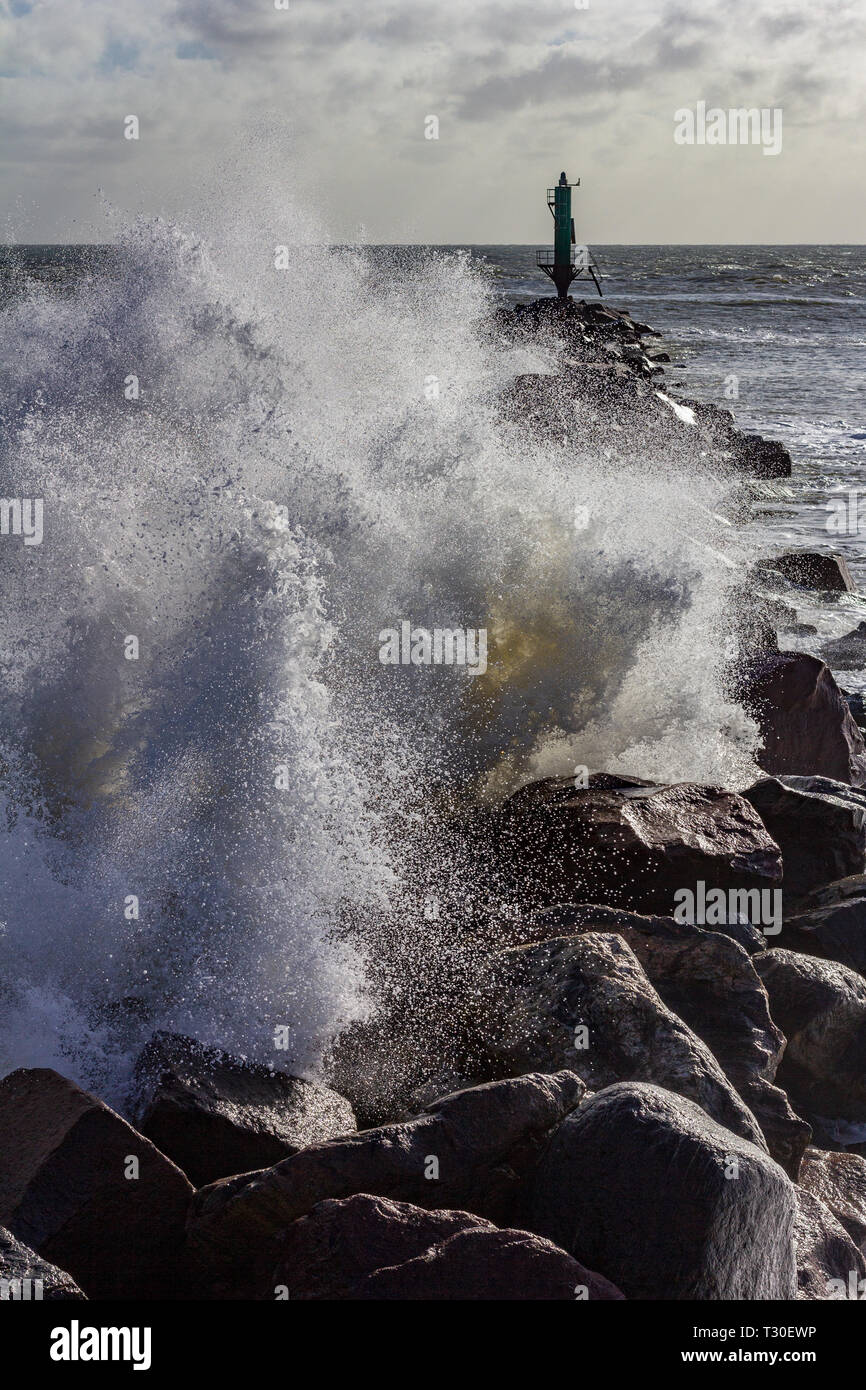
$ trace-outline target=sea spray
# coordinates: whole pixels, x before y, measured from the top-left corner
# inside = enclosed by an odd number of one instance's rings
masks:
[[[360,249],[310,252],[310,225],[303,219],[274,236],[206,245],[166,223],[136,225],[123,239],[115,275],[93,278],[58,297],[34,287],[0,315],[4,429],[0,492],[45,498],[43,545],[2,544],[0,738],[7,831],[0,841],[0,1068],[50,1063],[121,1105],[136,1050],[156,1027],[174,1028],[249,1056],[315,1073],[332,1037],[378,1008],[383,990],[417,1003],[461,985],[447,922],[432,922],[421,863],[426,845],[440,844],[442,879],[464,884],[479,865],[463,845],[437,840],[436,829],[465,798],[497,799],[527,779],[583,764],[661,777],[731,780],[748,770],[752,726],[722,695],[720,629],[732,561],[719,550],[720,481],[683,476],[674,441],[662,462],[600,451],[588,427],[578,444],[537,441],[500,414],[499,396],[518,372],[553,368],[556,355],[513,346],[491,330],[490,288],[465,255],[431,254],[396,275]],[[417,627],[488,632],[487,669],[382,664],[379,635],[409,614]],[[288,1026],[291,1050],[275,1053],[274,1029]]]

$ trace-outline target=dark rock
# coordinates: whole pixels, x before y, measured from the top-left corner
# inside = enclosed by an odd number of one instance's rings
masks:
[[[866,1273],[866,1262],[846,1231],[822,1201],[807,1190],[797,1189],[797,1212],[795,1224],[795,1246],[797,1269],[798,1297],[802,1299],[819,1300],[843,1299],[851,1296]]]
[[[112,1110],[52,1070],[16,1070],[0,1082],[0,1132],[16,1137],[0,1150],[0,1222],[45,1259],[67,1271],[92,1299],[183,1297],[176,1287],[182,1275],[179,1261],[185,1217],[193,1189],[181,1171]],[[133,1157],[138,1163],[138,1177],[128,1177]]]
[[[866,744],[827,665],[806,653],[768,652],[742,662],[733,692],[758,724],[764,745],[755,759],[766,772],[774,775],[795,774],[821,776],[860,786],[866,784]]]
[[[821,884],[852,874],[862,873],[866,867],[866,792],[854,789],[849,784],[824,777],[787,777],[763,779],[742,793],[758,813],[783,854],[783,889],[787,899],[802,896]]]
[[[728,937],[750,955],[767,949],[767,939],[763,932],[749,923],[735,920],[716,925],[700,926],[665,916],[643,914],[599,904],[560,904],[517,916],[516,925],[510,929],[513,945],[523,945],[592,930],[617,931],[631,942],[631,933],[636,932],[648,937],[677,941],[695,940],[698,934],[708,934]],[[498,940],[503,940],[508,933],[505,925],[500,923]]]
[[[834,961],[816,959],[788,950],[775,948],[752,959],[767,989],[772,1016],[787,1037],[787,1048],[777,1076],[798,1109],[808,1117],[827,1117],[866,1121],[866,980]]]
[[[851,874],[843,878],[823,883],[798,900],[794,905],[796,913],[809,913],[823,909],[835,907],[866,897],[866,874]]]
[[[704,882],[706,889],[768,888],[781,882],[781,853],[752,807],[740,795],[717,788],[687,784],[659,787],[638,780],[595,774],[587,789],[576,789],[572,778],[552,778],[520,788],[505,804],[499,815],[498,849],[505,890],[522,901],[541,906],[562,902],[602,903],[650,914],[673,915],[677,891]]]
[[[773,569],[779,572],[792,584],[825,591],[854,592],[855,587],[844,557],[839,554],[823,554],[797,550],[773,557],[766,563]]]
[[[622,1300],[623,1296],[609,1281],[587,1269],[560,1248],[540,1237],[521,1230],[471,1229],[459,1233],[401,1265],[379,1270],[361,1283],[353,1296],[358,1299],[380,1300],[523,1301],[558,1300],[573,1301]]]
[[[83,1300],[87,1297],[71,1277],[63,1270],[41,1258],[37,1253],[18,1240],[8,1231],[0,1226],[0,1301],[9,1300],[36,1301]]]
[[[800,1181],[803,1188],[821,1200],[839,1222],[860,1252],[866,1253],[866,1159],[853,1153],[824,1152],[815,1148],[808,1148],[802,1165]]]
[[[792,472],[792,462],[790,453],[781,442],[767,440],[756,434],[741,434],[737,432],[731,440],[733,456],[737,466],[740,470],[757,477],[766,478],[790,477]]]
[[[226,1176],[266,1167],[308,1145],[355,1130],[355,1118],[348,1101],[329,1088],[241,1060],[180,1035],[161,1032],[152,1038],[137,1061],[135,1078],[136,1096],[135,1118],[141,1132],[185,1172],[197,1187]]]
[[[788,1299],[796,1295],[793,1235],[796,1210],[795,1189],[782,1169],[763,1151],[720,1126],[692,1101],[651,1085],[624,1082],[592,1096],[558,1127],[538,1168],[531,1189],[527,1225],[612,1279],[628,1298],[694,1300]]]
[[[632,949],[662,1000],[707,1046],[759,1124],[771,1155],[795,1181],[811,1132],[808,1123],[795,1114],[784,1091],[772,1084],[785,1047],[785,1038],[771,1018],[766,990],[746,952],[726,935],[661,918],[647,918],[603,908],[574,908],[572,930],[617,931]],[[765,938],[758,936],[763,950],[766,945]]]
[[[258,1297],[269,1286],[278,1255],[278,1239],[289,1225],[322,1201],[366,1192],[428,1208],[465,1209],[498,1223],[507,1222],[526,1174],[535,1163],[549,1133],[579,1101],[585,1088],[575,1073],[566,1071],[554,1076],[531,1075],[481,1086],[440,1099],[420,1117],[312,1146],[268,1169],[212,1184],[195,1195],[189,1228],[189,1245],[198,1268],[216,1296]]]
[[[835,906],[798,913],[786,920],[784,934],[785,947],[811,955],[838,962],[866,977],[866,887],[863,896],[847,900]]]
[[[840,692],[844,697],[854,721],[862,733],[866,728],[866,705],[862,692],[848,692],[844,690]]]
[[[363,1194],[340,1200],[325,1200],[287,1229],[274,1283],[285,1288],[290,1299],[317,1300],[415,1298],[444,1299],[493,1299],[574,1298],[581,1285],[589,1298],[622,1298],[605,1279],[586,1270],[562,1251],[528,1232],[501,1229],[464,1211],[429,1211],[409,1204]]]
[[[496,1230],[493,1224],[466,1211],[434,1210],[365,1193],[342,1199],[328,1199],[317,1204],[309,1214],[291,1223],[280,1242],[280,1260],[274,1277],[275,1285],[286,1287],[289,1299],[326,1300],[351,1298],[358,1283],[379,1269],[404,1263],[466,1229]]]
[[[489,992],[491,1003],[490,1050],[500,1074],[569,1067],[578,1072],[593,1091],[626,1080],[650,1081],[694,1100],[720,1123],[762,1148],[766,1145],[757,1122],[734,1089],[708,1048],[663,1002],[650,983],[632,951],[620,935],[597,933],[553,940],[504,952],[492,961]]]
[[[859,623],[855,629],[839,638],[826,641],[822,648],[822,654],[827,663],[836,669],[845,670],[859,670],[866,667],[866,621]]]

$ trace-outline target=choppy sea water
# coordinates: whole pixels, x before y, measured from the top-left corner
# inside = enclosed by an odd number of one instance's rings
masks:
[[[653,777],[737,782],[750,776],[756,730],[724,694],[721,632],[736,575],[762,544],[829,544],[822,503],[860,483],[864,253],[854,248],[595,248],[609,300],[662,331],[687,393],[732,406],[740,424],[783,439],[794,455],[795,479],[754,489],[759,516],[743,536],[720,522],[725,486],[685,470],[672,432],[670,458],[649,470],[625,437],[617,457],[602,457],[589,433],[577,452],[531,440],[499,418],[496,399],[516,374],[544,368],[543,352],[497,346],[484,328],[497,301],[548,292],[529,247],[308,251],[316,230],[298,215],[279,270],[270,244],[199,238],[164,224],[138,224],[116,248],[14,248],[0,256],[0,496],[45,498],[45,542],[35,547],[5,535],[0,550],[0,1074],[17,1065],[53,1065],[121,1104],[137,1047],[159,1026],[315,1074],[330,1037],[372,1008],[389,949],[418,997],[438,987],[436,931],[419,896],[419,844],[455,795],[501,795],[528,778],[589,766]],[[382,666],[379,633],[403,622],[490,631],[489,672]],[[843,598],[814,619],[843,631],[857,622],[859,600]],[[863,576],[861,537],[832,538]],[[274,1057],[274,1029],[290,1028],[291,1053]],[[575,503],[589,504],[592,526],[575,531]],[[442,863],[442,881],[456,879],[461,865]],[[723,394],[730,375],[738,377],[738,400]]]
[[[843,552],[860,587],[866,591],[866,247],[842,245],[786,246],[593,247],[604,276],[604,297],[662,333],[675,366],[666,368],[668,382],[683,394],[732,410],[740,427],[781,441],[791,450],[793,478],[755,490],[755,534],[774,550],[800,547]],[[499,291],[514,303],[550,289],[534,267],[534,247],[473,247],[488,262]],[[851,598],[817,604],[794,589],[787,596],[806,620],[819,628],[819,638],[843,634],[866,617],[862,600]],[[864,688],[864,674],[844,673],[847,687]],[[590,281],[580,281],[579,297],[598,297]],[[845,502],[845,525],[836,522],[838,503]]]

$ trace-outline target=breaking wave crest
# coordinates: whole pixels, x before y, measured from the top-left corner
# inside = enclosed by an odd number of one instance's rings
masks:
[[[2,496],[44,498],[44,543],[0,540],[0,790],[6,810],[0,848],[0,1074],[18,1065],[52,1065],[121,1105],[137,1048],[159,1026],[315,1075],[332,1036],[376,1007],[373,922],[409,925],[418,919],[417,845],[456,799],[501,797],[526,780],[583,766],[661,778],[729,781],[747,774],[754,730],[721,692],[721,628],[732,581],[731,533],[718,518],[725,485],[688,474],[673,449],[663,465],[599,446],[588,423],[579,447],[536,442],[498,412],[497,399],[517,373],[548,368],[553,359],[506,343],[492,325],[489,283],[462,254],[433,254],[405,269],[355,249],[321,250],[321,235],[300,216],[284,231],[280,270],[260,235],[207,245],[165,222],[134,225],[121,240],[116,273],[81,278],[62,295],[32,286],[0,314],[3,413]],[[488,671],[381,663],[381,632],[403,624],[488,630]],[[289,1026],[290,1051],[274,1053],[274,1029]]]

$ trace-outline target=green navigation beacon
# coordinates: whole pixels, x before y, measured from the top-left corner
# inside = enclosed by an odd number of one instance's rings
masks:
[[[555,225],[553,251],[546,247],[536,252],[536,264],[553,281],[560,299],[567,299],[571,282],[584,275],[590,276],[595,284],[598,294],[603,295],[597,271],[587,247],[583,246],[577,247],[571,207],[572,188],[580,185],[579,178],[574,185],[569,183],[563,170],[557,185],[547,191],[547,202],[553,216]]]

